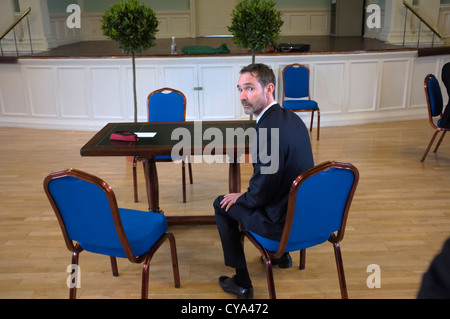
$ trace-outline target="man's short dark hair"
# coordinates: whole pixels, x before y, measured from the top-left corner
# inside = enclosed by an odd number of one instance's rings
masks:
[[[276,78],[274,73],[272,69],[266,65],[264,64],[251,64],[241,69],[240,74],[247,73],[249,73],[256,77],[257,77],[258,81],[262,86],[264,89],[269,83],[273,83],[274,86],[276,86]]]

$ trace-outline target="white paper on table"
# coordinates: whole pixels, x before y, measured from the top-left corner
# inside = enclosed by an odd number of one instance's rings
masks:
[[[151,138],[156,137],[154,136],[158,133],[156,132],[135,132],[136,135],[140,138]]]

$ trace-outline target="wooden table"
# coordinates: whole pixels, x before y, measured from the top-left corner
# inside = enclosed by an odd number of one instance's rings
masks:
[[[137,156],[143,161],[149,211],[162,212],[159,205],[159,190],[157,170],[155,160],[156,156],[171,155],[173,148],[180,155],[204,155],[205,147],[213,155],[221,154],[228,155],[229,169],[229,192],[241,192],[240,177],[240,166],[239,159],[242,154],[249,154],[249,145],[255,131],[255,121],[209,121],[207,122],[175,122],[153,123],[109,123],[87,142],[80,150],[81,156]],[[172,225],[181,224],[215,224],[214,216],[207,215],[205,216],[167,216],[168,223]],[[141,137],[135,142],[119,142],[110,140],[111,133],[118,131],[129,131],[137,133],[152,132],[157,134],[153,137]]]

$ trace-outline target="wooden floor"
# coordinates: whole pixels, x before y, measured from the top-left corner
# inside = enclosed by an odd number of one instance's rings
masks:
[[[359,299],[415,299],[424,272],[432,259],[440,250],[445,239],[450,236],[450,141],[444,141],[439,152],[430,154],[423,164],[420,159],[432,132],[426,120],[405,122],[322,128],[320,141],[311,140],[316,164],[328,160],[348,161],[360,168],[361,180],[350,212],[346,235],[342,243],[343,258],[350,298]],[[66,249],[58,224],[43,191],[42,182],[47,174],[56,170],[73,167],[95,174],[111,184],[122,207],[145,210],[147,208],[141,166],[139,170],[140,203],[133,203],[131,168],[131,162],[124,158],[82,158],[78,151],[95,132],[56,131],[10,128],[0,128],[0,298],[68,298],[66,267],[70,264],[70,254]],[[219,298],[231,298],[218,287],[218,276],[232,273],[223,263],[218,234],[215,225],[205,226],[174,226],[169,228],[176,236],[181,274],[181,288],[175,289],[173,285],[168,244],[164,244],[155,255],[150,270],[150,298]],[[213,214],[212,203],[215,197],[227,191],[227,166],[222,164],[194,164],[194,185],[187,185],[188,201],[185,205],[181,199],[180,166],[171,162],[158,165],[160,182],[161,206],[167,214]],[[331,245],[327,243],[307,251],[306,270],[298,271],[298,253],[293,253],[294,267],[290,269],[274,269],[278,298],[304,298],[331,299],[340,298],[336,269]],[[119,260],[120,277],[112,277],[108,257],[83,252],[80,257],[81,275],[81,288],[78,293],[78,298],[140,298],[141,266],[129,263],[126,259]],[[255,289],[255,298],[268,298],[268,294],[264,268],[257,252],[250,243],[246,242],[249,268]],[[375,263],[381,267],[381,288],[368,288],[366,282],[369,274],[366,267]],[[251,164],[244,164],[241,169],[244,185],[251,175]]]

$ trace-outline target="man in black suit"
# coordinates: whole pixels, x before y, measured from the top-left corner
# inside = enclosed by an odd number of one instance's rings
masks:
[[[450,239],[447,239],[445,242],[441,252],[435,256],[428,270],[424,273],[421,285],[418,294],[417,299],[450,299],[450,271],[449,273],[450,265]]]
[[[442,70],[442,75],[441,77],[444,84],[447,90],[448,100],[447,106],[446,106],[439,126],[445,128],[450,128],[450,62],[449,62],[444,65],[444,66]]]
[[[241,70],[237,87],[240,95],[240,99],[246,114],[252,114],[256,116],[256,138],[253,142],[253,148],[257,147],[256,153],[252,152],[253,172],[247,191],[243,193],[233,193],[219,196],[214,203],[216,221],[224,253],[225,265],[236,269],[236,274],[232,278],[225,276],[219,277],[219,283],[223,290],[240,298],[253,298],[253,289],[240,239],[239,224],[252,231],[264,237],[280,241],[285,221],[289,192],[291,186],[296,177],[309,168],[313,167],[313,158],[308,130],[301,119],[294,113],[281,107],[274,99],[274,94],[276,82],[274,73],[269,67],[263,64],[251,64]],[[284,267],[289,268],[290,256],[286,254],[273,264],[282,263]]]

